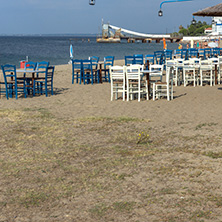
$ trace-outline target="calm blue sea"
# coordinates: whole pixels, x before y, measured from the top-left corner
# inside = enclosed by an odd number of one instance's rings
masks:
[[[51,65],[67,64],[69,60],[69,47],[71,42],[73,44],[74,54],[74,58],[79,59],[85,59],[91,56],[99,56],[101,61],[105,57],[110,55],[115,56],[115,59],[124,59],[124,55],[143,54],[153,54],[154,51],[158,50],[162,50],[164,44],[160,43],[143,43],[139,42],[133,43],[122,42],[119,44],[96,43],[96,37],[78,36],[80,37],[64,36],[0,36],[0,65],[5,64],[14,64],[19,66],[21,60],[25,60],[27,55],[30,61],[49,61]],[[168,49],[174,50],[178,48],[178,43],[167,43]]]

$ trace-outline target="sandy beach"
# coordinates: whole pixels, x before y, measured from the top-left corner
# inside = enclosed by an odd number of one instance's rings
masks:
[[[56,65],[54,80],[54,95],[14,99],[1,98],[0,103],[0,131],[1,135],[0,176],[0,204],[1,210],[0,221],[145,221],[222,221],[222,196],[221,192],[222,170],[222,142],[221,138],[222,118],[222,85],[197,87],[189,86],[182,86],[174,87],[174,100],[168,102],[166,99],[143,101],[110,101],[110,83],[87,85],[71,84],[71,65]],[[43,197],[35,194],[34,190],[49,194]],[[45,167],[36,166],[38,161]],[[122,61],[116,61],[115,65],[124,63]],[[143,134],[148,134],[141,143]],[[34,205],[30,199],[37,199]],[[51,145],[45,148],[45,142]]]
[[[142,101],[139,103],[136,101],[124,102],[121,100],[110,102],[110,84],[108,83],[88,85],[71,84],[71,65],[59,65],[55,67],[54,86],[54,95],[47,98],[44,96],[31,97],[26,99],[20,97],[18,100],[12,99],[7,100],[3,98],[0,103],[1,108],[14,108],[18,109],[29,108],[45,108],[57,116],[76,118],[90,116],[95,116],[99,117],[104,116],[109,116],[113,117],[122,116],[151,119],[152,123],[158,126],[163,125],[170,126],[177,125],[179,121],[195,124],[202,122],[215,122],[220,123],[220,116],[222,108],[221,96],[222,92],[222,85],[212,86],[194,87],[190,86],[186,87],[182,86],[174,87],[174,100],[169,102],[165,99],[153,101]],[[124,60],[117,60],[114,65],[120,65],[124,64]]]

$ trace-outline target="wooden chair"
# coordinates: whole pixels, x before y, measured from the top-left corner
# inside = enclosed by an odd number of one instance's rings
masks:
[[[215,78],[213,74],[213,69],[212,60],[202,60],[200,63],[200,84],[202,87],[204,81],[205,82],[209,82],[211,87],[214,83],[215,86]]]
[[[104,58],[104,69],[102,69],[102,77],[105,82],[110,82],[110,70],[109,68],[114,65],[114,56],[107,56],[105,57]]]
[[[196,76],[195,69],[196,69],[195,65],[194,60],[184,60],[183,63],[183,67],[184,87],[186,87],[190,82],[193,83],[194,88],[196,85]]]
[[[168,102],[170,99],[173,100],[173,71],[174,71],[173,67],[167,66],[166,69],[166,82],[154,82],[153,85],[153,100],[159,99],[161,97],[167,97]]]
[[[118,95],[119,93],[122,94],[122,98],[124,102],[125,100],[126,89],[125,76],[125,66],[112,66],[109,68],[111,83],[111,100],[112,102],[115,94],[115,99],[118,99]]]
[[[82,60],[80,60],[74,59],[76,60],[72,60],[72,84],[74,84],[75,79],[76,81],[77,84],[79,82],[81,85],[82,73]]]
[[[52,96],[53,94],[53,85],[54,69],[55,69],[54,66],[50,66],[46,68],[44,79],[42,76],[41,78],[39,77],[34,80],[33,87],[33,96],[35,95],[36,85],[39,85],[39,90],[37,91],[41,94],[43,94],[43,93],[48,97],[49,90],[50,91]]]
[[[18,98],[18,94],[21,93],[23,94],[26,99],[27,95],[27,92],[26,83],[25,79],[17,79],[16,68],[16,66],[7,64],[8,65],[3,65],[1,66],[3,73],[5,89],[1,89],[1,93],[5,93],[7,99],[12,98],[14,94],[15,96],[16,100]],[[2,83],[1,84],[2,86]]]
[[[131,101],[136,95],[138,97],[138,101],[140,101],[141,97],[141,95],[146,95],[146,99],[148,100],[149,99],[148,84],[146,79],[143,79],[143,66],[141,65],[131,65],[126,67],[126,75],[127,93],[127,100],[128,102],[131,97]]]

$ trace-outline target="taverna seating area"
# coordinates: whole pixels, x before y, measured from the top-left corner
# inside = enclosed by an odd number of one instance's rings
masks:
[[[49,62],[41,61],[43,62],[30,62],[25,62],[24,68],[17,69],[15,65],[6,64],[1,66],[2,72],[3,77],[0,83],[0,90],[1,96],[5,95],[7,99],[15,97],[17,99],[20,95],[26,98],[29,96],[43,95],[43,93],[46,97],[50,94],[53,95],[53,79],[55,67],[49,65]]]
[[[174,53],[172,50],[156,51],[151,55],[134,55],[125,57],[125,66],[114,66],[110,67],[111,91],[111,100],[123,99],[121,100],[126,101],[137,99],[139,101],[144,100],[148,100],[151,98],[154,100],[165,97],[168,101],[174,99],[173,94],[177,87],[180,86],[186,87],[189,85],[195,87],[207,85],[214,86],[221,83],[222,61],[222,49],[218,48],[208,49],[188,49],[176,50]]]

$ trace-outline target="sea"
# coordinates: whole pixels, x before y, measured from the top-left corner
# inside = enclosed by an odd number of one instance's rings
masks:
[[[74,45],[73,46],[74,53],[74,59],[86,59],[91,56],[98,56],[102,61],[105,56],[114,56],[116,60],[124,59],[125,55],[141,54],[145,55],[154,53],[154,51],[163,50],[163,42],[157,43],[154,42],[150,43],[143,43],[140,41],[133,43],[127,43],[127,41],[123,41],[120,43],[96,43],[96,36],[73,36],[69,35],[55,36],[49,36],[0,36],[0,65],[9,64],[20,66],[21,61],[27,60],[36,62],[43,61],[49,61],[51,65],[56,65],[67,64],[70,60],[70,44]],[[178,48],[178,43],[171,43],[167,42],[167,49],[174,50]]]

